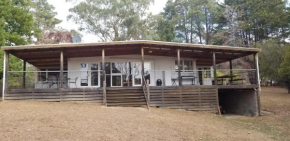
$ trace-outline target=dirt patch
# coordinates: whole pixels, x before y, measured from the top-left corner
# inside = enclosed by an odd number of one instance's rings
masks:
[[[21,102],[2,102],[0,105],[0,140],[127,140],[177,140],[237,140],[242,140],[246,141],[251,140],[272,140],[271,136],[265,134],[255,130],[245,128],[239,125],[235,126],[225,118],[208,113],[192,112],[179,110],[165,109],[159,109],[153,108],[149,111],[143,108],[107,108],[96,104],[72,103],[53,103]]]
[[[273,139],[278,140],[290,140],[290,94],[288,94],[286,89],[278,87],[262,87],[262,91],[260,92],[261,102],[262,112],[263,116],[251,118],[245,117],[233,120],[229,120],[238,126],[242,126],[246,128],[262,132],[266,134],[271,135]]]

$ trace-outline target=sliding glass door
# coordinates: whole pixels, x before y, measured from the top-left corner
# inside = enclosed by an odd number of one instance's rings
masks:
[[[123,83],[122,78],[122,72],[124,65],[124,63],[116,62],[115,63],[111,63],[112,65],[111,82],[111,86],[114,87],[121,87],[123,86],[122,81]]]
[[[99,73],[100,75],[99,70],[99,64],[97,63],[91,63],[91,68],[90,75],[89,80],[90,78],[90,86],[99,86]]]
[[[106,87],[120,87],[141,86],[142,84],[142,79],[143,81],[141,70],[142,72],[142,66],[141,62],[105,62],[105,75],[104,77],[102,71],[103,69],[101,63],[80,63],[80,69],[81,71],[79,76],[80,80],[80,83],[79,81],[81,87],[102,87],[103,85],[103,78],[106,77]],[[144,78],[150,82],[150,77],[151,63],[149,62],[145,62],[144,65]]]
[[[80,86],[83,87],[98,87],[99,85],[99,79],[100,75],[99,70],[99,64],[97,63],[81,63],[80,66],[81,64],[80,79]]]
[[[133,86],[141,86],[142,84],[142,79],[143,81],[142,74],[142,66],[141,62],[134,62],[132,68],[133,66],[133,74],[132,72],[133,78]],[[149,80],[149,84],[150,82],[151,84],[150,79],[151,63],[149,62],[144,62],[144,75],[145,81]]]

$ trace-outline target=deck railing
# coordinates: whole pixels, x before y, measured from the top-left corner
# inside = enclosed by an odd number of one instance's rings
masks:
[[[64,71],[63,79],[59,78],[60,74],[60,71],[8,71],[8,89],[29,89],[27,88],[36,89],[45,89],[68,88],[82,88],[95,87],[93,88],[103,87],[103,74],[100,70],[88,71],[73,70],[69,71]],[[174,70],[145,70],[144,76],[143,80],[141,73],[133,72],[133,71],[128,74],[122,72],[118,74],[110,73],[106,73],[106,87],[122,87],[143,86],[143,82],[146,86],[147,79],[149,81],[148,85],[153,86],[173,86],[186,85],[214,85],[214,76],[212,70],[205,70],[183,71],[180,74],[181,79],[179,79],[178,71]],[[255,69],[235,69],[231,70],[227,69],[217,69],[217,85],[246,85],[257,84],[257,74]]]

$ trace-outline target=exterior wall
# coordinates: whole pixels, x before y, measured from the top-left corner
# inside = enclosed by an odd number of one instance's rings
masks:
[[[163,82],[163,75],[162,71],[165,71],[165,86],[172,86],[172,82],[171,78],[177,78],[178,73],[174,71],[175,69],[175,61],[178,58],[174,57],[153,56],[145,56],[145,62],[151,62],[151,70],[150,74],[151,80],[151,86],[156,86],[156,80],[160,78]],[[75,73],[69,73],[67,77],[73,79],[77,77],[80,78],[80,74],[77,73],[77,71],[80,71],[80,64],[83,63],[89,63],[87,64],[94,63],[99,63],[99,65],[102,61],[102,57],[88,57],[84,58],[69,58],[68,61],[68,71],[75,71]],[[141,56],[139,55],[123,55],[121,56],[106,56],[105,58],[105,62],[141,62]],[[183,59],[188,60],[192,60],[193,62],[193,68],[195,71],[197,67],[195,59],[187,58],[181,58],[181,60]],[[78,79],[77,83],[77,87],[80,88],[80,79]],[[184,82],[186,86],[186,84],[191,84],[191,82]],[[196,78],[196,82],[198,82],[198,78]],[[73,88],[76,86],[69,86]],[[178,86],[178,81],[176,83]]]

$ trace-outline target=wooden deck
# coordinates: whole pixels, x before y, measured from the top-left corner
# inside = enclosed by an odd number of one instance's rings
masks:
[[[55,102],[74,101],[82,101],[102,103],[103,98],[103,94],[101,89],[84,89],[76,88],[74,89],[15,89],[9,90],[7,94],[5,94],[5,101],[13,100],[32,101],[46,101],[44,102],[50,101]]]
[[[151,107],[169,108],[176,109],[183,109],[195,111],[202,111],[217,112],[218,100],[218,89],[230,88],[233,89],[233,87],[225,86],[164,86],[159,87],[155,86],[150,86],[150,93],[148,102]],[[69,101],[90,102],[103,103],[103,92],[102,88],[94,88],[96,89],[88,88],[73,88],[71,89],[15,89],[9,90],[7,94],[5,94],[5,101],[17,100],[28,101],[43,101],[62,102]],[[130,88],[124,87],[122,88],[107,88],[108,93],[106,97],[107,102],[108,106],[131,106],[146,105],[144,98],[146,98],[142,94],[142,88],[138,88],[134,87]]]

